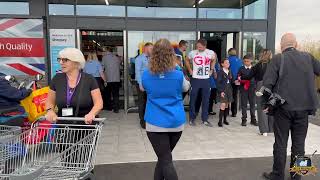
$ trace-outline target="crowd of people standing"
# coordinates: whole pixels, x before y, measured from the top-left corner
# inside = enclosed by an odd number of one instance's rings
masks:
[[[265,72],[266,68],[272,57],[271,51],[266,49],[261,52],[258,63],[253,66],[254,57],[250,54],[245,55],[242,59],[237,56],[237,51],[234,47],[228,50],[228,57],[219,60],[216,53],[212,50],[207,49],[207,41],[203,39],[199,39],[196,44],[196,49],[187,53],[188,46],[188,42],[184,40],[180,40],[178,48],[174,48],[176,69],[183,72],[185,80],[191,84],[190,91],[181,93],[183,101],[188,93],[190,97],[189,107],[189,126],[196,126],[196,118],[200,111],[200,107],[202,108],[201,113],[202,124],[209,127],[213,126],[209,119],[209,115],[216,115],[214,104],[220,103],[219,119],[218,126],[229,125],[230,123],[227,119],[229,114],[233,117],[237,117],[239,106],[239,100],[242,113],[242,126],[247,126],[247,118],[248,103],[249,101],[250,119],[250,125],[259,126],[260,133],[265,136],[269,133],[273,131],[272,126],[272,117],[268,117],[263,111],[261,100],[255,94],[257,89],[261,88],[262,79]],[[142,76],[143,72],[149,69],[149,61],[153,51],[153,43],[146,43],[143,49],[143,53],[135,59],[135,68],[138,94],[140,126],[145,129],[145,115],[147,100],[147,93],[142,90]],[[256,117],[256,102],[257,107],[258,121]]]
[[[253,56],[249,54],[245,55],[242,60],[237,57],[236,49],[232,48],[228,51],[228,57],[218,60],[215,52],[206,48],[207,43],[204,39],[197,40],[196,49],[186,54],[188,45],[187,41],[181,41],[178,49],[175,50],[167,39],[160,39],[154,44],[146,42],[142,54],[136,58],[135,67],[136,72],[137,88],[139,96],[139,113],[141,126],[146,129],[147,135],[158,158],[154,174],[154,180],[179,180],[172,161],[172,153],[181,136],[186,124],[186,116],[183,100],[189,92],[190,99],[189,125],[193,127],[201,105],[202,107],[201,118],[204,125],[210,127],[214,126],[209,121],[209,114],[214,115],[212,105],[220,101],[220,106],[218,126],[222,127],[234,122],[228,121],[229,111],[231,111],[231,116],[237,116],[238,104],[238,91],[240,91],[240,97],[242,116],[241,126],[246,126],[248,117],[247,113],[250,109],[250,125],[259,126],[260,134],[265,136],[269,133],[274,131],[275,142],[273,148],[273,165],[272,172],[262,174],[266,179],[275,180],[284,180],[287,154],[287,143],[290,132],[292,141],[290,167],[292,167],[299,156],[304,157],[305,151],[305,141],[308,130],[308,115],[314,115],[319,105],[315,87],[314,77],[320,75],[320,63],[310,54],[297,50],[297,43],[295,35],[288,33],[281,38],[281,47],[282,53],[274,56],[270,50],[264,48],[259,57],[259,61],[253,66]],[[103,89],[109,86],[114,103],[112,107],[116,113],[119,109],[118,101],[120,78],[119,68],[121,61],[108,50],[103,58],[102,63],[98,62],[96,54],[90,53],[86,61],[80,49],[72,48],[66,48],[60,52],[57,60],[63,70],[52,79],[46,103],[46,119],[55,123],[59,117],[84,117],[85,122],[61,121],[57,123],[86,124],[91,124],[103,108]],[[0,105],[3,109],[12,106],[17,106],[20,99],[29,95],[31,91],[26,89],[18,90],[12,88],[8,82],[0,78],[1,86],[5,91],[1,92]],[[281,99],[281,104],[267,104],[263,96],[255,96],[260,93],[264,94],[267,88],[277,95],[276,98]],[[302,177],[292,172],[290,179],[295,180],[300,180]],[[17,95],[13,97],[12,92]]]
[[[162,39],[156,42],[155,48],[152,52],[150,62],[148,57],[144,58],[144,66],[146,70],[142,76],[142,80],[139,87],[142,92],[146,92],[143,98],[147,99],[144,119],[147,123],[146,130],[150,141],[158,157],[158,162],[155,169],[154,180],[164,179],[177,180],[178,177],[172,162],[172,151],[179,140],[184,129],[185,113],[183,105],[183,93],[184,81],[190,80],[191,85],[190,96],[189,124],[194,127],[197,114],[197,100],[202,106],[202,121],[205,126],[214,126],[208,121],[210,96],[215,97],[220,104],[219,121],[217,126],[229,125],[228,116],[230,107],[233,118],[237,116],[238,102],[238,93],[240,89],[241,99],[242,121],[241,126],[247,126],[247,107],[249,102],[251,124],[259,127],[260,133],[265,136],[270,132],[274,131],[275,139],[273,155],[273,168],[271,173],[263,173],[264,178],[270,180],[284,180],[289,132],[291,132],[292,144],[292,151],[290,167],[293,167],[297,157],[304,157],[305,151],[305,140],[308,128],[308,115],[314,114],[318,106],[314,79],[320,72],[320,63],[311,55],[297,50],[297,42],[295,36],[289,33],[283,36],[281,40],[281,47],[282,53],[273,57],[271,51],[266,49],[261,52],[258,63],[252,67],[253,56],[249,54],[245,55],[241,61],[236,55],[236,48],[229,49],[229,57],[224,58],[219,61],[220,67],[216,69],[217,56],[215,52],[206,48],[206,41],[201,39],[196,43],[197,49],[190,52],[186,57],[184,62],[178,63],[173,57],[173,49],[168,40]],[[177,64],[185,64],[185,74],[176,69]],[[300,180],[301,176],[291,172],[290,180]],[[271,95],[266,99],[264,94],[266,89],[271,90]],[[257,101],[258,123],[256,119],[256,100]],[[263,94],[256,99],[256,91]],[[297,83],[305,85],[296,87]],[[271,97],[275,102],[269,103]],[[211,81],[215,81],[212,87]],[[301,98],[297,98],[300,94]]]

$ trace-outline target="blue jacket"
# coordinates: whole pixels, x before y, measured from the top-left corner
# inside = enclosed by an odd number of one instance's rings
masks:
[[[20,106],[20,101],[24,99],[29,96],[32,91],[30,90],[24,89],[20,89],[20,90],[16,88],[11,86],[9,82],[2,77],[0,75],[0,109],[4,109],[12,107]]]
[[[210,87],[214,89],[215,87],[216,89],[216,81],[213,76],[210,76]],[[220,68],[219,62],[217,61],[215,65],[215,69],[217,73],[219,72]]]
[[[142,82],[143,86],[146,91],[147,95],[147,102],[145,114],[145,120],[150,124],[163,128],[175,128],[180,126],[185,123],[186,118],[184,109],[182,96],[183,88],[183,74],[181,71],[175,70],[162,74],[153,74],[148,70],[143,73]]]
[[[228,57],[230,64],[230,69],[232,74],[233,80],[236,80],[239,70],[242,67],[243,63],[241,59],[240,59],[236,56],[230,56]]]

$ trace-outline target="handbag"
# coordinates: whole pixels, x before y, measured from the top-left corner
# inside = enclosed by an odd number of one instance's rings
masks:
[[[185,75],[183,78],[183,92],[188,92],[191,86],[190,82],[185,78]]]
[[[42,116],[44,116],[46,113],[45,107],[45,103],[47,99],[49,90],[49,87],[43,87],[45,88],[38,89],[33,91],[27,98],[23,99],[20,103],[21,105],[25,110],[28,115],[28,120],[31,122],[35,121],[37,119]]]

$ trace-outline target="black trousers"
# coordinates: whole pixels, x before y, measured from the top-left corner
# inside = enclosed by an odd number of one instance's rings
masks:
[[[273,155],[274,156],[273,173],[273,180],[284,180],[285,175],[285,171],[287,152],[287,144],[290,131],[291,133],[292,146],[291,148],[291,162],[290,167],[294,166],[293,165],[295,156],[298,155],[304,156],[305,152],[305,139],[307,134],[308,128],[308,111],[289,111],[279,108],[275,114],[274,119],[275,117],[274,126],[274,131],[275,139]],[[302,178],[297,175],[296,174],[295,179],[300,180],[298,179]]]
[[[209,112],[213,112],[213,104],[216,104],[217,102],[217,89],[215,88],[211,88],[211,90],[209,102],[209,108],[208,112],[211,113]]]
[[[182,132],[147,132],[147,135],[149,139],[158,158],[158,161],[155,168],[154,176],[154,180],[178,180],[178,178],[172,159],[172,152],[175,147],[181,136]]]
[[[255,111],[255,106],[256,102],[255,97],[255,88],[253,87],[249,87],[248,91],[247,89],[246,91],[242,85],[240,88],[241,103],[242,115],[242,120],[246,121],[247,119],[247,105],[249,100],[250,107],[250,111],[251,121],[256,120]]]
[[[217,103],[217,90],[216,88],[212,88],[211,90],[209,102],[209,107],[208,112],[212,112],[213,110],[213,104]],[[202,101],[202,93],[201,89],[198,93],[196,101],[196,105],[195,107],[197,115],[199,113]]]
[[[137,87],[138,97],[138,107],[140,122],[141,127],[145,128],[145,122],[144,118],[146,106],[147,99],[147,95],[146,92],[141,91],[139,85],[135,86]]]
[[[234,116],[237,114],[238,108],[237,110],[238,106],[238,98],[239,86],[234,84],[233,82],[232,86],[233,94],[233,102],[231,104],[231,111],[233,116]]]
[[[119,96],[120,82],[108,82],[105,93],[106,97],[106,108],[109,110],[113,109],[114,111],[118,111],[119,109]]]

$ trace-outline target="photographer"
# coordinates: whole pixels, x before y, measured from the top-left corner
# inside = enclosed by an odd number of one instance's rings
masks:
[[[275,93],[279,95],[281,99],[285,100],[285,103],[281,105],[270,106],[269,109],[274,109],[274,131],[275,139],[273,155],[274,155],[273,170],[271,173],[264,173],[263,175],[266,179],[277,180],[284,180],[285,175],[285,171],[287,151],[287,143],[289,135],[289,132],[291,132],[292,145],[291,150],[291,162],[290,167],[292,167],[295,160],[295,155],[303,156],[305,152],[305,140],[308,128],[308,115],[313,114],[317,108],[318,102],[315,87],[315,75],[320,75],[320,63],[310,54],[296,50],[297,46],[296,38],[294,34],[288,33],[283,36],[281,40],[281,46],[282,54],[274,56],[269,65],[263,80],[263,85]],[[298,175],[291,174],[291,180],[298,180],[302,178]]]

